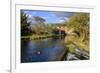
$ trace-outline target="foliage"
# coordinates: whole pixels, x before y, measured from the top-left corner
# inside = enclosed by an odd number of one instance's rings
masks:
[[[89,13],[76,13],[74,16],[70,17],[69,22],[66,24],[68,24],[67,27],[72,28],[74,28],[74,32],[83,40],[81,41],[89,40]]]
[[[25,13],[21,11],[21,33],[22,37],[24,35],[29,35],[31,33],[30,26],[30,24],[32,23],[28,22],[28,17]]]
[[[81,49],[85,49],[84,50],[89,52],[89,20],[90,22],[89,17],[89,13],[76,13],[76,14],[70,17],[68,22],[65,22],[67,29],[68,27],[71,31],[72,27],[74,29],[72,33],[73,33],[77,34],[73,36],[67,36],[67,46],[69,43],[69,45],[74,43],[75,44]],[[71,48],[72,48],[72,47],[71,46]]]
[[[39,16],[33,16],[33,18],[34,24],[31,26],[35,27],[31,29],[37,34],[44,34],[45,32],[45,27],[46,27],[45,23],[45,19]]]

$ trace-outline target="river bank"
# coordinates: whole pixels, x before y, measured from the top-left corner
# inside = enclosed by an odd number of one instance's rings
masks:
[[[70,48],[70,51],[73,52],[75,50],[73,49],[76,45],[77,48],[81,48],[80,49],[85,51],[89,53],[90,49],[89,45],[89,41],[82,41],[80,37],[72,36],[66,36],[64,41],[66,45],[66,47]],[[74,45],[74,46],[73,47],[73,45]]]
[[[74,52],[75,50],[74,51],[73,47],[74,49],[73,44],[78,48],[80,48],[80,49],[85,51],[89,53],[89,42],[86,41],[84,42],[81,41],[81,38],[76,37],[72,35],[66,35],[68,36],[54,34],[50,34],[40,35],[36,35],[32,34],[34,35],[25,36],[21,36],[21,40],[22,39],[26,40],[24,39],[32,40],[42,39],[51,38],[61,38],[59,37],[64,38],[64,43],[66,44],[67,48],[71,49],[70,50],[70,52]]]
[[[28,39],[33,40],[40,39],[51,38],[62,37],[63,35],[50,34],[44,35],[36,35],[32,34],[34,35],[25,36],[21,36],[21,39]]]

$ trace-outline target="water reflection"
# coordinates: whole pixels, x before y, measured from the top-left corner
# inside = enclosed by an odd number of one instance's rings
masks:
[[[45,39],[33,40],[22,40],[21,43],[21,61],[22,63],[27,62],[40,62],[51,61],[55,61],[60,60],[59,57],[64,51],[65,50],[64,39],[58,38],[47,38],[49,39]]]
[[[79,48],[72,48],[74,49],[74,53],[72,53],[70,52],[68,47],[66,47],[67,42],[66,44],[67,41],[68,43],[67,39],[68,39],[67,37],[63,38],[59,37],[61,38],[48,38],[44,39],[32,40],[21,40],[21,63],[36,62],[40,62],[55,61],[59,61],[64,60],[62,61],[67,60],[87,60],[89,59],[89,55],[88,53],[84,51]],[[74,44],[73,46],[75,46]]]

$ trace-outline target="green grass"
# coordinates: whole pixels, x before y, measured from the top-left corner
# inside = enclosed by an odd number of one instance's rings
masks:
[[[34,35],[26,36],[21,36],[21,39],[28,39],[32,40],[39,39],[43,39],[53,37],[58,37],[62,35],[49,34],[43,35],[32,34]]]
[[[68,46],[70,51],[72,52],[73,51],[72,47],[73,48],[72,44],[76,45],[76,47],[80,48],[82,50],[89,52],[89,40],[84,41],[84,42],[80,40],[83,40],[79,37],[71,36],[67,36],[67,41],[65,42],[67,42],[66,46]]]
[[[67,45],[67,46],[66,50],[67,48],[70,53],[74,53],[75,51],[75,49],[73,45],[71,45],[73,44]]]

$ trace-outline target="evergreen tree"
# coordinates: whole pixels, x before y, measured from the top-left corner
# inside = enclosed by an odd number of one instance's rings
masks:
[[[22,37],[24,35],[26,35],[30,34],[30,22],[28,22],[28,17],[22,10],[21,12],[21,33]]]

